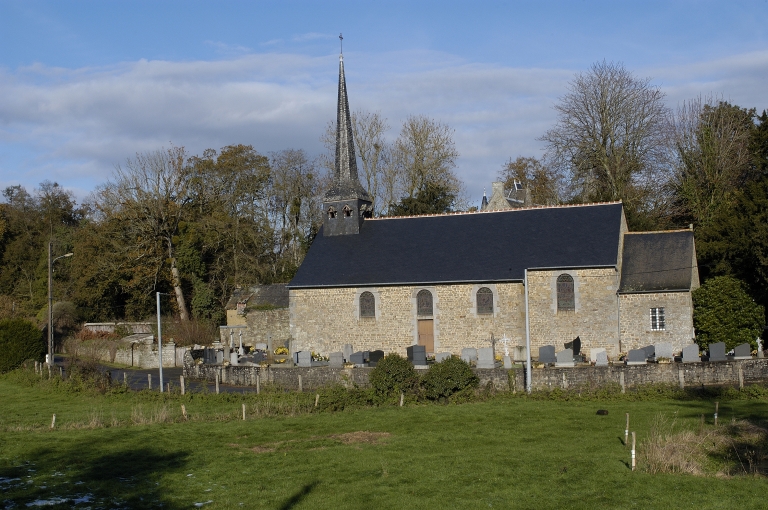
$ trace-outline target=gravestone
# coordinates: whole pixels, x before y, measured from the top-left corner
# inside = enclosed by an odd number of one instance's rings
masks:
[[[503,365],[506,370],[512,369],[512,360],[510,356],[506,356],[506,354],[503,358]]]
[[[445,360],[445,359],[449,359],[451,357],[451,353],[449,352],[441,352],[443,353],[439,353],[435,354],[435,362],[438,363]]]
[[[655,353],[655,348],[652,344],[648,346],[642,347],[640,350],[644,351],[646,360],[651,359],[654,357]]]
[[[626,361],[625,360],[626,365],[643,365],[647,363],[647,351],[644,349],[634,349],[629,351]]]
[[[267,344],[265,343],[256,343],[254,346],[255,350],[267,351]]]
[[[579,335],[572,341],[564,344],[565,349],[571,349],[574,356],[578,356],[581,351],[581,341]]]
[[[557,359],[555,355],[555,347],[550,345],[539,347],[539,356],[538,361],[542,363],[556,363]]]
[[[216,364],[220,364],[223,363],[224,359],[224,352],[220,350],[217,350],[216,353]]]
[[[709,344],[709,361],[712,362],[723,361],[727,361],[725,353],[725,343],[721,342]]]
[[[477,369],[491,369],[495,368],[494,348],[481,348],[477,350],[478,357],[477,364]]]
[[[461,352],[461,359],[467,363],[477,362],[477,349],[473,348],[463,348]]]
[[[606,353],[606,349],[604,348],[594,348],[590,349],[590,361],[592,362],[596,362],[597,360],[597,356],[600,352],[605,353]]]
[[[601,351],[597,353],[595,361],[595,366],[608,366],[608,359],[607,354],[605,350],[601,350]]]
[[[204,356],[203,356],[205,365],[206,364],[215,364],[216,362],[216,351],[210,348],[205,348],[204,351]]]
[[[294,361],[298,367],[311,367],[312,362],[311,351],[299,351],[294,354]]]
[[[230,364],[234,366],[240,365],[239,364],[239,359],[238,354],[235,350],[230,353]]]
[[[513,360],[516,361],[523,361],[527,360],[527,351],[525,346],[517,346],[513,347]]]
[[[747,342],[743,344],[739,345],[734,348],[734,353],[733,360],[739,360],[752,359],[751,352],[751,346]]]
[[[256,351],[253,356],[253,361],[254,363],[258,363],[265,362],[267,359],[267,353],[262,351]]]
[[[700,362],[701,360],[699,353],[699,346],[696,344],[691,344],[684,347],[682,351],[682,363]]]
[[[231,351],[229,346],[227,345],[225,345],[223,351],[223,360],[230,360],[231,358]]]
[[[369,353],[369,366],[374,367],[375,367],[380,360],[384,358],[384,352],[381,350],[374,350]]]
[[[662,342],[654,345],[655,353],[655,357],[657,361],[660,358],[665,358],[669,360],[674,360],[673,349],[672,344],[667,342]]]
[[[366,362],[366,351],[359,351],[351,354],[350,357],[350,362],[360,367],[365,366]]]
[[[556,353],[556,360],[555,367],[571,367],[575,366],[573,359],[573,351],[569,348],[564,350]]]
[[[329,355],[329,367],[336,368],[342,368],[344,364],[344,358],[342,352],[331,352]]]
[[[353,350],[353,346],[350,344],[344,344],[342,348],[343,358],[346,362],[351,362],[351,356],[354,351]]]
[[[407,347],[407,356],[408,358],[414,366],[426,366],[427,363],[426,358],[426,347],[422,345],[413,345]]]

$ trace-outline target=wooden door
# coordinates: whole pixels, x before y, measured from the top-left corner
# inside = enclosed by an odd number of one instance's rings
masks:
[[[434,353],[434,340],[433,319],[420,319],[418,322],[418,345],[422,345],[426,347],[426,352],[430,354]]]

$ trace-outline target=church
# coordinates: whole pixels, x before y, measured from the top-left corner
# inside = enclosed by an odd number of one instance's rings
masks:
[[[288,286],[291,350],[327,353],[341,351],[344,344],[352,344],[355,350],[381,350],[405,355],[407,346],[424,345],[428,353],[447,352],[459,354],[464,347],[489,347],[493,339],[508,338],[511,345],[530,346],[534,358],[540,346],[553,345],[559,350],[579,336],[583,353],[592,348],[605,348],[609,358],[652,343],[669,342],[677,352],[694,340],[691,292],[699,285],[693,231],[629,232],[621,202],[533,207],[522,195],[515,207],[488,207],[476,212],[406,217],[372,218],[372,200],[359,181],[342,58],[340,56],[334,183],[324,197],[324,223],[295,276]]]

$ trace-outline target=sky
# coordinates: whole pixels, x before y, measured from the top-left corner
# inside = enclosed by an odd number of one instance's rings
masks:
[[[696,97],[712,95],[743,107],[768,110],[768,0],[730,1],[436,1],[172,1],[0,0],[0,189],[19,184],[31,191],[47,180],[57,182],[81,200],[111,177],[114,167],[137,153],[183,145],[191,155],[233,144],[249,144],[262,154],[289,148],[303,149],[312,157],[324,152],[320,138],[328,122],[335,120],[338,71],[339,33],[343,33],[345,71],[351,110],[378,111],[389,123],[388,139],[394,140],[408,115],[423,115],[451,126],[459,155],[455,172],[465,184],[470,203],[476,205],[509,158],[543,155],[542,135],[557,122],[554,108],[575,75],[604,60],[623,64],[628,71],[660,88],[670,109]]]

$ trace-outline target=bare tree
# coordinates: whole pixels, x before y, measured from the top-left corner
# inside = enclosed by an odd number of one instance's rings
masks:
[[[513,189],[515,181],[519,182],[526,188],[531,190],[531,197],[535,205],[554,205],[560,203],[562,183],[562,176],[534,157],[519,157],[513,161],[511,157],[499,173],[498,178],[504,182],[505,189]]]
[[[401,193],[409,198],[414,198],[419,191],[425,189],[427,184],[437,184],[456,196],[463,194],[463,184],[453,172],[459,154],[455,147],[453,136],[454,131],[447,125],[433,120],[423,115],[409,117],[403,124],[400,133],[394,144],[392,151],[392,160],[397,172],[397,177]]]
[[[668,139],[666,130],[668,110],[663,101],[664,95],[660,89],[651,85],[649,78],[637,78],[620,64],[602,61],[593,65],[587,73],[578,73],[569,86],[569,91],[555,106],[559,116],[556,125],[540,139],[546,143],[546,157],[549,165],[569,178],[573,199],[584,201],[622,200],[632,211],[640,211],[647,207],[646,199],[664,188],[668,174]]]
[[[146,153],[140,153],[126,161],[125,166],[117,165],[112,178],[98,190],[99,206],[102,211],[119,218],[124,237],[130,244],[123,248],[131,251],[134,259],[144,261],[144,266],[154,268],[153,288],[157,287],[160,272],[165,265],[166,257],[170,267],[170,279],[175,295],[181,320],[188,320],[189,316],[176,261],[174,239],[185,216],[190,200],[189,186],[191,181],[186,161],[186,152],[183,147],[173,147]]]
[[[699,97],[681,105],[671,120],[674,136],[676,169],[673,185],[676,198],[676,214],[700,225],[707,225],[720,207],[741,187],[750,179],[753,166],[749,144],[754,122],[755,111],[743,109],[710,96],[705,98]]]

